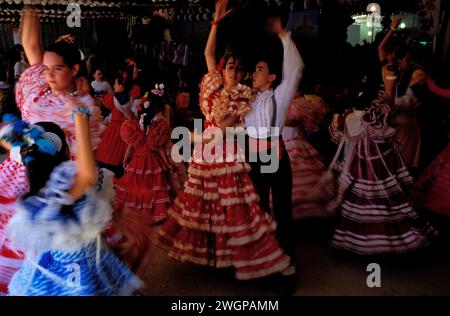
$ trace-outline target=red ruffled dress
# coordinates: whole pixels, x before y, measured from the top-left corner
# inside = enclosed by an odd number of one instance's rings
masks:
[[[146,135],[140,128],[137,120],[126,120],[123,124],[121,130],[121,136],[124,142],[134,147],[134,150],[131,162],[125,167],[125,175],[120,179],[116,181],[116,206],[130,208],[135,210],[143,214],[150,219],[152,223],[157,223],[165,219],[167,211],[170,201],[168,193],[170,187],[166,178],[165,172],[167,168],[166,160],[166,147],[170,139],[170,129],[168,123],[162,118],[156,120],[149,126]]]
[[[168,212],[168,218],[158,233],[158,244],[172,257],[178,260],[219,268],[235,267],[237,279],[252,279],[283,271],[290,265],[290,259],[281,249],[274,233],[276,224],[272,218],[258,206],[259,199],[248,173],[250,169],[248,164],[237,159],[240,152],[223,152],[222,160],[198,159],[197,154],[207,147],[199,143],[188,170],[188,179]],[[223,88],[221,73],[213,71],[203,77],[201,85],[200,103],[202,111],[206,118],[206,134],[214,129],[227,112],[249,108],[251,93],[250,88],[240,85],[232,92],[226,92]],[[232,159],[225,159],[227,153]]]
[[[0,295],[6,295],[8,291],[8,285],[12,277],[15,273],[22,265],[24,258],[24,254],[16,248],[12,248],[10,241],[6,236],[6,228],[11,218],[14,214],[16,210],[16,201],[29,191],[29,186],[24,165],[15,161],[8,157],[4,162],[0,164]]]
[[[121,129],[121,138],[128,144],[134,147],[132,159],[125,169],[125,175],[116,181],[116,187],[114,223],[124,234],[126,240],[122,252],[122,258],[135,270],[144,259],[150,245],[151,226],[165,219],[170,202],[169,194],[170,186],[165,174],[168,167],[166,153],[167,146],[170,141],[170,127],[164,118],[157,118],[151,123],[145,134],[135,119],[129,119],[124,122]]]
[[[131,98],[136,99],[140,98],[141,96],[141,87],[140,89],[139,85],[134,84],[131,89],[129,94]]]
[[[126,119],[126,117],[122,111],[117,108],[114,101],[114,94],[113,93],[105,95],[103,102],[104,107],[111,111],[111,119],[104,132],[96,154],[96,160],[105,164],[115,166],[121,165],[124,158],[127,147],[127,145],[120,136],[120,131],[122,124]]]
[[[306,132],[315,132],[319,130],[319,125],[328,111],[328,108],[320,97],[313,95],[297,95],[290,104],[288,113],[287,120],[293,122],[292,126],[285,126],[283,129],[283,138],[290,160],[293,180],[292,191],[293,218],[297,219],[312,217],[325,217],[329,215],[325,210],[325,206],[329,199],[332,188],[327,184],[321,182],[321,179],[324,175],[326,169],[321,159],[319,152],[310,144],[305,136]]]

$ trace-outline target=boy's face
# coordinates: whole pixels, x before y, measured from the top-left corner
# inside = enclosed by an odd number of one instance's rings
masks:
[[[412,54],[408,52],[409,53],[406,53],[404,57],[400,59],[398,59],[398,65],[400,69],[407,69],[410,67],[414,64],[414,62]]]
[[[256,64],[255,71],[252,76],[253,80],[253,87],[254,89],[258,89],[259,91],[263,91],[267,90],[271,88],[272,84],[276,77],[276,75],[272,74],[270,74],[267,62],[261,61]]]
[[[102,81],[103,79],[103,74],[101,70],[96,70],[94,74],[94,79],[97,81]]]

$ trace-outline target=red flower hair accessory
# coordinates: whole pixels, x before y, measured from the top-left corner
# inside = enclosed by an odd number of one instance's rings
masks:
[[[161,97],[164,95],[164,88],[165,88],[164,84],[156,84],[155,87],[155,89],[152,89],[151,92],[152,93]]]

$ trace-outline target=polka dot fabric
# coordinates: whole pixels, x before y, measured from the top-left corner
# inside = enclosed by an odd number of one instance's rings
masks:
[[[73,121],[70,118],[70,113],[67,112],[66,105],[68,101],[67,97],[63,96],[56,96],[48,92],[50,88],[44,76],[44,69],[42,64],[37,64],[28,68],[22,75],[16,86],[16,102],[22,114],[22,119],[29,121],[32,124],[44,121],[54,122],[64,130],[70,149],[72,155],[76,154],[75,137],[75,130]],[[89,120],[91,135],[92,148],[96,149],[100,142],[104,127],[100,109],[96,107],[93,98],[89,95],[77,97],[78,101],[90,110],[92,114]]]
[[[10,281],[15,272],[21,267],[24,257],[22,253],[16,249],[13,249],[11,245],[10,240],[6,238],[6,228],[12,215],[14,214],[16,206],[16,200],[23,195],[29,190],[25,167],[21,164],[13,160],[8,157],[4,162],[0,164],[0,295],[7,293],[7,288]]]

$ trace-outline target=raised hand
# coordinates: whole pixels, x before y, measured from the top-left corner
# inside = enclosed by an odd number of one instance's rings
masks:
[[[22,11],[22,16],[19,31],[21,38],[23,47],[26,55],[28,59],[30,65],[38,64],[42,62],[42,52],[40,46],[40,29],[39,16],[36,10],[29,7],[25,7]]]
[[[392,18],[391,25],[391,29],[396,30],[398,27],[400,23],[403,18],[402,16],[400,16]]]
[[[232,9],[227,10],[228,2],[228,0],[218,0],[216,1],[215,12],[215,16],[214,20],[217,22],[221,21],[224,18],[231,12],[234,10]]]
[[[62,35],[58,37],[58,38],[55,42],[65,41],[66,42],[73,44],[75,44],[76,40],[75,36],[71,34],[65,34],[67,35]]]
[[[277,35],[281,35],[287,32],[285,28],[283,28],[280,17],[273,17],[269,19],[268,24],[268,31],[272,32]]]

